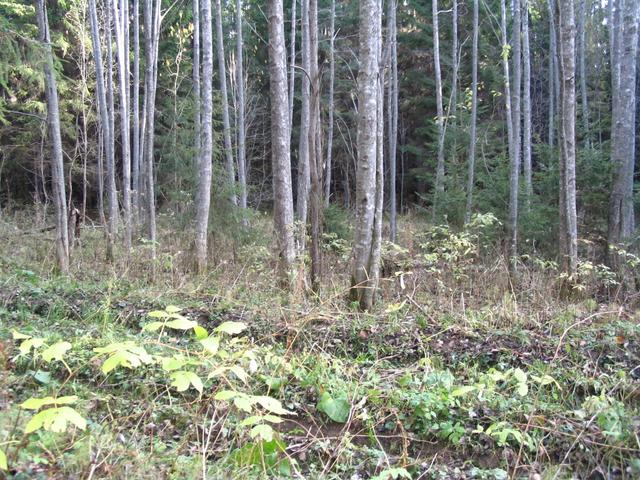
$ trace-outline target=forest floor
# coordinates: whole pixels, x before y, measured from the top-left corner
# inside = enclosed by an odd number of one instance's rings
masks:
[[[584,262],[579,286],[569,300],[560,298],[555,264],[534,256],[523,257],[517,285],[510,283],[503,258],[490,248],[492,223],[464,233],[431,227],[415,218],[403,218],[400,247],[386,246],[381,298],[373,313],[359,313],[347,300],[348,242],[336,234],[326,237],[324,289],[318,297],[305,292],[302,281],[294,293],[285,293],[276,285],[267,219],[255,219],[256,231],[241,240],[214,238],[212,266],[207,277],[188,274],[190,254],[188,232],[176,234],[175,218],[161,218],[163,244],[154,263],[149,258],[149,245],[139,244],[129,259],[120,254],[112,266],[105,263],[101,229],[87,227],[73,255],[71,275],[54,274],[50,232],[38,230],[26,214],[0,222],[3,245],[0,255],[0,478],[190,478],[428,479],[573,478],[606,479],[640,478],[640,315],[637,298],[617,299],[612,277],[596,263]],[[2,470],[4,452],[8,469]]]

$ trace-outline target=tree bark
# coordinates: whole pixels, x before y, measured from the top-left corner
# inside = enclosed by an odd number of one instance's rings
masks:
[[[106,180],[107,200],[107,256],[108,260],[113,260],[113,250],[117,226],[117,202],[115,180],[115,164],[112,138],[110,113],[104,81],[103,61],[95,0],[88,0],[88,7],[92,39],[93,53],[96,71],[96,91],[101,130],[101,138],[106,158],[106,164],[107,176]]]
[[[324,205],[327,209],[330,203],[333,149],[334,115],[334,94],[335,72],[335,57],[334,53],[335,43],[335,0],[331,0],[330,15],[329,38],[329,89],[327,131],[327,145],[325,167],[324,190]]]
[[[302,31],[301,52],[303,73],[301,79],[302,84],[301,99],[301,109],[300,132],[298,155],[297,196],[296,211],[298,218],[302,225],[306,225],[307,219],[308,200],[310,187],[310,175],[309,162],[310,150],[309,146],[310,114],[310,84],[309,73],[310,69],[309,36],[309,0],[302,0],[301,12],[302,20],[301,33]],[[302,250],[304,248],[305,238],[304,227],[300,235],[300,244]]]
[[[229,200],[233,205],[237,205],[237,196],[235,192],[235,169],[233,157],[233,148],[231,140],[231,131],[228,102],[226,74],[226,66],[224,50],[224,37],[222,25],[222,12],[220,0],[214,0],[215,7],[216,23],[217,50],[219,75],[222,107],[223,133],[225,164],[229,193]]]
[[[578,35],[577,39],[578,43],[579,74],[580,78],[580,86],[582,118],[582,124],[584,132],[585,143],[588,149],[590,146],[589,119],[588,97],[587,90],[586,55],[587,53],[586,38],[586,18],[587,4],[588,0],[580,0],[580,6],[578,24]]]
[[[141,149],[140,142],[140,71],[140,42],[139,7],[139,0],[133,0],[133,39],[134,43],[133,76],[132,109],[133,110],[132,129],[133,138],[132,147],[132,198],[133,222],[137,231],[140,220],[139,216],[140,200],[140,153]]]
[[[469,223],[471,218],[474,181],[475,175],[475,159],[476,137],[477,115],[478,66],[478,51],[479,17],[479,0],[473,0],[473,24],[472,57],[472,84],[471,89],[472,97],[470,135],[468,157],[467,190],[465,216],[465,224]]]
[[[242,0],[236,0],[236,72],[237,104],[237,149],[238,179],[240,190],[240,206],[244,211],[247,207],[247,175],[246,170],[245,121],[244,72],[243,49],[243,41]],[[243,223],[246,223],[246,218],[243,217]],[[243,215],[247,213],[243,211]]]
[[[202,112],[201,133],[202,137],[200,142],[201,154],[199,161],[199,177],[196,206],[196,236],[195,240],[197,267],[199,272],[204,272],[207,265],[207,248],[208,228],[211,194],[212,170],[213,130],[212,128],[213,96],[211,80],[213,73],[213,56],[212,23],[211,1],[203,0],[201,4],[202,36],[202,77],[204,81],[202,87]]]
[[[47,105],[47,118],[52,147],[51,167],[53,192],[56,215],[56,247],[58,263],[61,272],[67,273],[69,269],[69,247],[66,196],[65,192],[64,169],[60,124],[58,97],[53,58],[46,7],[44,0],[38,0],[36,6],[39,37],[45,56],[44,66],[45,90]]]
[[[390,47],[390,76],[388,86],[388,102],[387,109],[388,113],[389,145],[389,206],[390,228],[390,242],[396,242],[397,232],[397,202],[396,185],[398,124],[398,98],[399,94],[398,77],[397,43],[397,20],[396,16],[397,4],[397,0],[388,0],[388,14],[387,18],[388,26],[388,40]]]
[[[522,56],[522,60],[524,68],[523,85],[523,164],[525,187],[525,199],[527,211],[529,210],[533,193],[532,180],[532,128],[531,95],[531,70],[530,55],[529,32],[528,0],[522,0],[522,9],[521,13],[522,25],[522,37],[523,43]]]
[[[200,59],[201,55],[200,38],[200,7],[199,0],[192,0],[193,31],[192,66],[193,98],[194,96],[194,136],[195,160],[196,171],[199,172],[201,153],[201,85]]]
[[[436,219],[438,203],[444,192],[444,177],[445,173],[444,152],[444,143],[445,139],[444,126],[444,117],[441,70],[440,57],[439,34],[438,7],[438,0],[432,0],[433,34],[434,62],[436,89],[436,101],[437,117],[436,121],[438,128],[437,151],[437,160],[433,210],[433,219]]]
[[[613,69],[618,71],[613,76],[612,95],[613,99],[612,120],[612,141],[611,154],[614,170],[612,191],[610,196],[608,230],[609,264],[618,271],[621,266],[615,247],[623,245],[633,236],[635,228],[633,195],[635,160],[634,162],[636,134],[635,130],[636,84],[636,59],[638,44],[638,23],[640,15],[638,3],[631,0],[618,0],[617,7],[621,12],[616,16],[616,22],[612,25],[614,32],[614,48],[611,53]]]
[[[296,50],[296,20],[297,0],[293,0],[291,8],[291,20],[290,43],[290,67],[289,94],[288,102],[289,108],[289,129],[292,130],[293,126],[293,118],[295,94],[295,72],[296,64],[295,66]]]
[[[278,243],[278,252],[281,278],[285,284],[291,285],[293,278],[293,265],[295,257],[295,251],[293,231],[293,207],[290,156],[290,138],[288,108],[286,53],[284,34],[284,24],[282,0],[268,0],[269,53],[270,90],[271,104],[271,147],[274,194],[274,222]]]
[[[575,38],[576,34],[574,4],[574,0],[559,0],[557,6],[560,79],[560,132],[559,139],[561,154],[560,158],[561,206],[560,236],[565,238],[559,243],[563,250],[560,250],[562,270],[572,278],[577,272],[577,215],[576,210],[575,129],[576,107],[575,82]]]
[[[368,310],[372,308],[379,272],[379,257],[377,264],[374,252],[379,249],[380,238],[377,234],[376,212],[380,197],[378,178],[380,157],[378,153],[379,103],[381,94],[379,81],[380,67],[379,62],[380,58],[379,49],[381,34],[381,6],[378,0],[361,0],[359,7],[360,26],[359,31],[359,42],[358,103],[357,136],[358,154],[356,176],[356,217],[352,255],[353,263],[351,286],[351,298],[359,303],[361,309]]]

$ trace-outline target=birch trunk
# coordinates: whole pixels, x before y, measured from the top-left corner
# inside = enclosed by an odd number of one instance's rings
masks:
[[[225,164],[229,193],[229,200],[233,205],[237,205],[237,197],[235,191],[235,169],[233,157],[233,148],[231,140],[231,131],[228,102],[226,74],[226,66],[224,50],[224,37],[222,25],[222,12],[220,0],[214,0],[216,20],[217,54],[222,107],[223,133]]]
[[[289,91],[288,106],[289,104],[289,129],[292,130],[293,126],[294,98],[295,100],[295,75],[296,41],[296,20],[297,0],[293,0],[291,8],[291,21],[290,44],[290,68]]]
[[[473,13],[472,68],[472,84],[471,89],[472,95],[471,116],[470,135],[468,157],[467,190],[465,216],[465,224],[470,223],[473,200],[473,192],[475,173],[475,155],[476,141],[477,107],[478,73],[478,45],[479,23],[479,0],[473,0]]]
[[[45,0],[38,0],[36,6],[39,37],[45,55],[44,62],[45,90],[47,105],[47,122],[52,145],[51,167],[54,204],[56,215],[56,247],[58,263],[61,272],[67,273],[69,269],[69,246],[66,197],[65,190],[63,155],[61,136],[58,97],[53,58]]]
[[[396,176],[396,170],[398,127],[398,75],[397,52],[397,21],[396,16],[397,4],[397,0],[389,0],[387,21],[388,23],[388,40],[390,47],[390,74],[388,90],[388,102],[387,109],[388,113],[389,145],[389,193],[390,237],[390,242],[396,242],[397,232]]]
[[[302,0],[301,12],[302,20],[302,25],[301,30],[302,34],[301,51],[303,72],[302,77],[300,134],[298,156],[297,195],[296,211],[299,221],[304,225],[306,224],[310,183],[309,157],[310,153],[309,143],[310,99],[310,86],[309,73],[310,69],[309,38],[309,0]],[[304,229],[300,235],[300,244],[302,250],[304,248],[305,238]]]
[[[117,57],[118,61],[120,106],[120,123],[122,154],[122,181],[124,216],[125,232],[125,255],[130,255],[132,234],[131,220],[130,171],[131,170],[130,159],[129,124],[129,109],[128,105],[129,93],[128,71],[129,53],[126,49],[125,40],[125,23],[124,12],[118,10],[118,0],[109,0],[113,14]]]
[[[589,120],[588,98],[587,89],[586,56],[587,52],[586,39],[586,18],[587,4],[588,0],[580,0],[580,7],[578,23],[578,35],[577,39],[579,47],[578,51],[579,67],[580,86],[582,118],[582,124],[584,132],[585,143],[589,149],[590,145]]]
[[[201,50],[200,45],[200,7],[199,0],[192,0],[193,31],[192,68],[193,98],[194,96],[194,141],[195,155],[194,153],[196,171],[199,171],[199,161],[201,157],[201,86],[200,63]]]
[[[108,211],[111,243],[107,243],[107,260],[114,260],[114,248],[116,239],[118,234],[119,212],[118,197],[116,181],[115,148],[115,112],[113,78],[112,26],[112,10],[105,5],[106,23],[104,31],[107,58],[106,85],[107,89],[106,93],[109,128],[109,135],[110,149],[112,153],[112,162],[107,156],[107,183]]]
[[[577,224],[576,201],[576,177],[575,162],[576,158],[575,139],[576,100],[575,89],[575,38],[576,34],[574,4],[574,0],[559,0],[557,6],[560,79],[560,132],[559,139],[561,155],[560,157],[561,207],[560,237],[564,239],[560,243],[560,250],[562,270],[572,278],[577,274]]]
[[[531,100],[531,71],[530,54],[529,29],[528,0],[522,0],[522,9],[521,13],[522,25],[522,60],[524,69],[523,83],[523,164],[525,187],[525,199],[527,211],[529,210],[533,193],[532,180],[532,123]]]
[[[107,223],[106,227],[107,249],[106,253],[109,260],[113,259],[113,250],[117,225],[117,202],[115,182],[115,163],[111,128],[112,124],[105,86],[104,79],[103,61],[95,0],[88,0],[88,6],[94,59],[96,71],[96,91],[98,110],[100,118],[101,138],[106,158],[106,167],[107,173],[106,177],[107,203]]]
[[[439,38],[438,0],[432,0],[434,58],[434,62],[436,89],[436,101],[437,117],[436,122],[438,127],[437,158],[436,175],[433,208],[433,219],[436,219],[438,203],[444,192],[444,177],[445,173],[444,154],[444,143],[445,139],[444,130],[444,118],[442,86]]]
[[[512,141],[513,150],[510,155],[510,172],[509,183],[510,187],[509,204],[509,218],[508,227],[510,243],[510,264],[512,273],[515,273],[518,249],[518,207],[519,179],[521,155],[521,99],[522,77],[521,38],[521,15],[520,0],[513,0],[513,60],[514,68],[512,96],[512,122],[513,126]]]
[[[612,92],[613,97],[612,126],[612,161],[614,168],[613,183],[609,206],[608,241],[610,249],[609,258],[611,266],[620,269],[619,260],[614,247],[626,242],[633,237],[635,228],[633,194],[635,164],[634,160],[636,135],[635,129],[636,85],[636,60],[638,40],[638,23],[640,15],[640,5],[632,0],[618,0],[619,20],[613,26],[615,39],[614,44],[617,51],[612,51],[612,63],[618,72],[614,77]]]
[[[269,53],[270,90],[271,104],[271,148],[274,189],[274,222],[278,243],[278,253],[281,278],[285,284],[292,284],[293,266],[295,255],[293,228],[293,209],[290,155],[290,138],[288,108],[286,53],[284,34],[284,24],[282,0],[268,0]]]
[[[238,179],[240,190],[240,206],[243,210],[247,208],[247,176],[246,169],[245,124],[244,67],[243,57],[242,4],[242,0],[236,0],[236,69],[237,107],[237,149]]]
[[[139,97],[140,91],[140,42],[139,7],[139,0],[133,0],[133,41],[134,45],[133,68],[132,111],[133,109],[132,130],[133,139],[132,146],[132,197],[133,223],[137,230],[140,220],[139,216],[140,200],[140,129],[140,101]]]
[[[330,203],[333,149],[334,115],[334,93],[335,71],[335,57],[334,53],[335,43],[335,0],[331,0],[330,15],[329,38],[329,89],[327,131],[327,145],[325,167],[324,190],[324,205],[327,209]]]
[[[379,199],[377,176],[379,164],[378,145],[378,118],[380,94],[379,87],[379,46],[381,34],[381,8],[378,0],[361,0],[359,6],[360,25],[359,30],[359,46],[358,99],[357,144],[358,152],[356,176],[356,217],[352,255],[353,263],[351,286],[351,299],[357,301],[363,310],[370,310],[373,304],[374,292],[377,288],[379,266],[374,255],[379,240],[376,229],[376,211]]]
[[[212,174],[212,160],[213,138],[212,118],[213,110],[213,96],[211,79],[213,75],[213,50],[211,1],[204,0],[200,3],[202,26],[202,74],[203,82],[201,91],[202,95],[202,113],[200,151],[201,155],[199,161],[199,178],[196,205],[196,236],[195,240],[197,269],[203,273],[207,265],[207,246],[209,213],[210,209]]]

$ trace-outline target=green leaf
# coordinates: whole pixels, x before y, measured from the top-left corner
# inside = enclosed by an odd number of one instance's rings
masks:
[[[244,369],[238,365],[234,365],[230,367],[229,366],[229,370],[233,372],[243,383],[246,383],[248,379],[248,375]]]
[[[522,397],[526,396],[528,393],[528,385],[525,383],[519,383],[517,387],[517,393]]]
[[[188,330],[193,328],[198,325],[197,322],[188,319],[183,317],[180,317],[166,323],[166,327],[178,330]]]
[[[8,466],[7,459],[5,452],[1,449],[0,450],[0,470],[8,470]]]
[[[30,398],[23,402],[20,406],[22,409],[31,410],[37,410],[43,406],[50,405],[66,405],[75,403],[79,397],[75,396],[66,396],[55,398],[50,396],[42,398]]]
[[[225,333],[231,335],[235,335],[240,333],[246,329],[247,325],[241,322],[228,321],[224,322],[217,327],[216,327],[215,331],[221,333]]]
[[[206,351],[212,354],[216,354],[218,351],[220,343],[220,339],[217,337],[208,337],[201,340],[200,341],[201,344]]]
[[[179,313],[182,309],[179,307],[172,305],[170,305],[165,308],[165,310],[166,312],[172,314]]]
[[[61,341],[50,346],[42,352],[42,357],[44,361],[48,363],[54,360],[61,361],[65,353],[72,348],[71,343],[65,341]]]
[[[194,332],[197,340],[203,340],[208,337],[208,333],[206,329],[199,325],[194,326]]]
[[[249,397],[245,396],[236,396],[233,400],[234,405],[240,410],[250,413],[252,409],[253,403]]]
[[[32,348],[37,349],[44,344],[44,338],[29,338],[21,343],[19,349],[22,354],[27,354]]]
[[[476,387],[467,385],[468,386],[462,386],[457,388],[452,391],[451,396],[454,397],[463,396],[470,392],[476,390]]]
[[[282,423],[283,419],[277,416],[271,415],[256,415],[245,418],[243,421],[239,422],[241,426],[250,426],[266,421],[272,423]]]
[[[516,380],[520,383],[525,383],[527,380],[527,375],[524,371],[519,368],[516,368],[513,372],[513,374]]]
[[[25,433],[30,433],[41,428],[57,433],[65,432],[69,423],[73,424],[82,430],[86,429],[86,420],[71,407],[64,406],[64,407],[46,409],[34,415],[25,427]]]
[[[345,395],[335,399],[327,392],[323,392],[316,407],[319,411],[323,412],[332,420],[339,423],[345,423],[349,416],[351,406]]]
[[[174,372],[169,376],[173,379],[171,385],[175,387],[179,392],[186,391],[189,387],[191,385],[197,390],[201,393],[203,392],[203,384],[199,376],[193,372],[181,370]]]
[[[12,329],[12,338],[15,340],[23,340],[31,338],[31,336],[29,335],[23,334],[14,329],[13,331]]]
[[[254,438],[258,437],[263,440],[268,442],[272,440],[274,432],[272,426],[265,424],[255,425],[251,430],[250,433],[251,438]]]
[[[216,400],[228,401],[241,394],[239,392],[228,390],[224,390],[219,392],[214,396],[215,401]]]
[[[93,349],[99,354],[106,353],[112,354],[102,365],[102,370],[105,375],[114,369],[119,366],[132,369],[138,367],[143,364],[149,364],[153,363],[153,357],[150,356],[143,347],[138,346],[131,341],[119,343],[114,343],[107,346]]]
[[[148,313],[148,316],[152,318],[168,318],[170,314],[164,311],[152,311]]]
[[[164,324],[164,322],[160,322],[156,321],[157,322],[152,322],[147,324],[143,327],[143,331],[155,332],[156,331],[162,328]]]
[[[272,413],[279,415],[294,415],[294,412],[291,412],[283,408],[280,401],[268,396],[258,396],[254,399],[266,410]]]
[[[162,369],[167,372],[177,370],[183,367],[188,362],[180,356],[173,356],[175,357],[162,358]]]

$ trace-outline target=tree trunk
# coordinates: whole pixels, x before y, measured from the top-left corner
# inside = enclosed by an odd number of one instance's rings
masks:
[[[295,94],[295,72],[296,64],[295,66],[296,50],[296,20],[297,0],[293,0],[291,7],[291,21],[290,44],[290,69],[289,92],[288,104],[289,106],[289,129],[292,130],[293,126],[293,118]]]
[[[107,197],[107,245],[107,256],[108,260],[113,260],[113,249],[117,225],[117,202],[115,180],[115,166],[113,145],[111,128],[112,124],[104,81],[103,63],[95,0],[89,0],[88,5],[92,39],[93,53],[96,71],[96,91],[101,130],[101,138],[106,158],[107,177],[106,181]]]
[[[129,58],[129,52],[126,48],[125,41],[125,23],[124,12],[119,11],[118,6],[118,0],[109,0],[113,14],[119,77],[120,111],[121,140],[122,152],[122,181],[124,216],[125,232],[125,255],[130,255],[132,234],[131,217],[130,173],[131,169],[130,160],[129,121],[129,108],[128,104],[129,96],[128,66]]]
[[[531,198],[533,194],[532,179],[532,131],[531,92],[531,70],[530,55],[529,32],[528,0],[522,0],[522,9],[521,13],[522,25],[522,37],[523,43],[522,60],[524,68],[523,87],[523,164],[525,187],[526,209],[530,209]]]
[[[302,34],[301,51],[303,72],[302,77],[300,134],[298,156],[297,195],[296,212],[299,220],[302,225],[306,225],[307,217],[308,200],[310,187],[310,175],[309,162],[310,150],[309,146],[310,114],[310,84],[309,73],[310,69],[309,36],[309,0],[302,0],[301,12],[302,20],[302,25],[301,30]],[[300,236],[300,245],[302,250],[305,242],[304,226]]]
[[[132,104],[133,113],[132,126],[133,133],[132,152],[132,198],[133,220],[136,230],[137,230],[140,220],[139,216],[140,200],[140,154],[141,150],[140,143],[140,101],[139,97],[140,91],[140,36],[139,13],[139,0],[133,0],[133,33],[134,47],[133,70],[133,81]]]
[[[617,22],[612,25],[615,39],[612,60],[613,69],[619,71],[613,76],[614,82],[612,88],[613,103],[612,118],[612,142],[611,153],[614,169],[612,190],[609,205],[608,239],[609,247],[609,261],[612,267],[620,269],[620,259],[614,248],[631,239],[635,229],[633,196],[635,141],[636,141],[635,122],[636,57],[638,45],[638,22],[640,15],[640,6],[632,0],[618,0],[619,15],[616,15]]]
[[[199,163],[201,156],[201,85],[200,62],[201,51],[200,44],[200,9],[199,0],[192,0],[193,31],[192,66],[193,98],[194,96],[194,143],[195,155],[194,153],[196,171],[199,171]]]
[[[555,87],[556,65],[556,59],[557,55],[556,50],[556,44],[555,23],[554,19],[555,13],[554,0],[548,0],[549,20],[549,39],[548,74],[548,142],[550,153],[551,155],[555,142]]]
[[[560,158],[561,208],[560,236],[565,238],[559,243],[564,248],[560,251],[562,270],[572,278],[577,272],[577,215],[576,211],[575,128],[576,105],[575,86],[575,39],[576,33],[574,7],[574,0],[559,0],[557,6],[560,79],[560,131],[559,140],[561,154]]]
[[[324,205],[326,209],[330,205],[332,165],[334,121],[334,94],[335,72],[335,60],[334,56],[335,40],[335,0],[331,0],[329,36],[329,89],[327,131],[327,143],[324,186]]]
[[[444,155],[444,143],[445,139],[444,130],[444,118],[442,84],[440,58],[439,35],[438,6],[438,0],[432,0],[433,34],[434,62],[436,89],[436,101],[437,117],[436,121],[438,128],[437,157],[436,175],[434,196],[433,209],[433,219],[436,219],[438,205],[444,192],[444,176],[445,172]]]
[[[398,133],[398,98],[399,94],[398,77],[397,43],[397,21],[396,16],[397,4],[397,0],[389,0],[387,21],[388,23],[388,40],[390,47],[390,74],[388,90],[388,103],[387,108],[388,112],[389,164],[389,194],[390,242],[396,242],[397,233],[396,174],[397,145]]]
[[[478,79],[478,45],[479,23],[479,0],[473,0],[473,18],[472,63],[472,83],[471,90],[472,96],[470,133],[468,159],[467,186],[467,191],[465,215],[465,224],[469,223],[471,217],[473,192],[475,173],[476,124],[477,124],[477,101]]]
[[[381,34],[381,10],[379,0],[361,0],[359,7],[360,26],[359,31],[359,42],[358,103],[357,134],[358,154],[356,176],[356,215],[353,250],[352,249],[353,265],[351,284],[351,299],[357,301],[361,309],[370,310],[373,304],[379,270],[374,251],[378,249],[380,240],[376,231],[376,211],[380,194],[377,181],[379,164],[378,145],[378,118],[380,97],[379,82],[380,67],[379,62],[379,49]]]
[[[244,211],[247,207],[247,175],[246,171],[245,122],[244,71],[243,52],[242,11],[242,0],[236,0],[236,72],[237,104],[237,152],[238,174],[238,180],[240,188],[240,206]],[[246,223],[246,218],[243,217],[243,223]],[[243,211],[243,215],[247,213]]]
[[[44,0],[38,0],[36,7],[39,32],[39,39],[42,44],[45,55],[44,64],[45,90],[47,105],[47,117],[52,147],[51,167],[53,192],[56,215],[56,247],[58,263],[61,272],[66,273],[69,269],[69,247],[66,196],[65,192],[64,169],[57,87],[56,82],[52,50],[46,9]]]
[[[587,52],[586,39],[586,18],[587,4],[588,0],[580,0],[580,7],[578,25],[578,37],[577,39],[579,47],[578,53],[579,65],[580,86],[582,118],[582,124],[584,132],[585,144],[590,148],[589,117],[586,69],[586,56]]]
[[[309,206],[311,225],[311,289],[318,294],[320,286],[322,261],[321,252],[323,200],[322,195],[322,150],[320,144],[320,84],[320,73],[318,67],[318,11],[317,0],[309,0],[309,73],[311,80],[311,91],[309,133],[309,161],[311,188]]]
[[[112,26],[112,13],[109,7],[105,5],[106,20],[106,24],[104,29],[107,59],[107,69],[106,73],[107,85],[107,90],[106,95],[109,126],[109,135],[110,149],[112,153],[111,163],[107,155],[107,185],[109,225],[110,229],[106,256],[109,261],[114,260],[114,248],[116,239],[118,234],[119,212],[118,198],[116,180],[115,149],[115,112],[113,78]]]
[[[229,199],[233,205],[237,205],[237,197],[235,191],[235,169],[233,157],[233,148],[231,140],[231,130],[228,103],[226,72],[226,66],[224,50],[224,40],[222,24],[222,12],[220,0],[215,0],[216,29],[218,65],[222,107],[223,133],[225,164],[229,193]]]
[[[271,143],[272,165],[274,188],[274,221],[276,233],[278,240],[278,252],[281,278],[285,284],[292,284],[293,264],[295,257],[295,251],[293,231],[293,208],[290,157],[290,139],[288,109],[286,54],[282,0],[268,0],[270,94],[271,100]]]
[[[519,180],[521,153],[521,99],[522,77],[521,38],[521,15],[520,0],[513,0],[513,61],[514,67],[512,97],[512,121],[513,125],[512,142],[513,150],[510,155],[509,200],[509,218],[508,227],[510,243],[510,260],[511,273],[515,273],[515,268],[517,263],[518,243],[518,208]]]
[[[195,240],[197,268],[200,273],[205,271],[207,264],[207,249],[208,225],[211,196],[212,169],[213,133],[212,123],[213,105],[213,96],[211,80],[213,73],[213,50],[211,1],[203,0],[201,4],[202,36],[202,76],[203,82],[201,91],[202,95],[202,105],[201,139],[200,143],[201,155],[199,161],[199,177],[196,204],[196,236]]]

